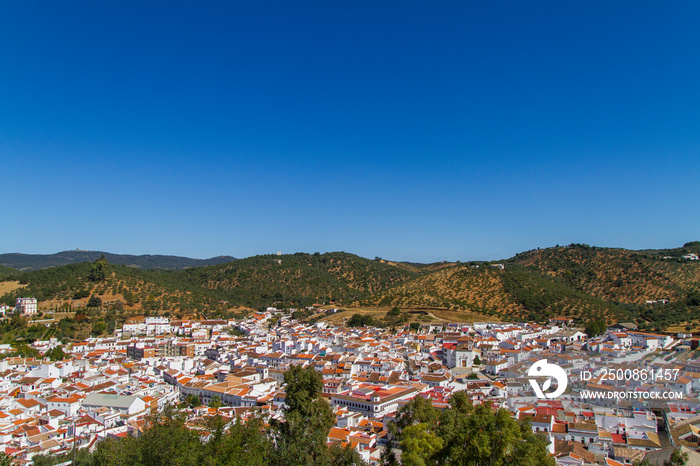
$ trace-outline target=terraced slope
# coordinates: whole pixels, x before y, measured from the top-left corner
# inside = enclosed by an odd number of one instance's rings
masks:
[[[225,264],[176,272],[176,276],[194,285],[221,292],[232,302],[255,306],[277,302],[286,302],[307,305],[317,302],[339,302],[349,305],[385,290],[392,286],[420,276],[427,273],[399,263],[390,263],[369,260],[352,254],[336,252],[323,254],[312,254],[300,253],[288,255],[269,255],[257,256]]]
[[[553,281],[536,273],[519,269],[511,270],[502,270],[488,266],[475,267],[464,265],[436,271],[428,275],[393,287],[382,294],[375,296],[363,304],[368,305],[396,306],[404,308],[431,308],[470,311],[505,317],[516,317],[540,320],[552,316],[559,315],[612,317],[623,313],[615,306]]]
[[[21,283],[27,286],[2,295],[2,301],[11,305],[18,296],[33,296],[39,300],[40,308],[75,308],[87,305],[88,299],[93,296],[100,298],[105,306],[118,310],[149,311],[158,312],[169,311],[204,312],[228,308],[223,297],[214,292],[182,282],[176,282],[171,272],[143,271],[129,267],[98,262],[87,262],[23,273],[19,275]]]
[[[554,278],[561,283],[606,301],[643,304],[647,301],[666,299],[673,301],[685,299],[689,292],[700,287],[700,261],[690,261],[677,258],[663,259],[659,256],[648,252],[639,252],[621,249],[596,248],[583,245],[571,245],[522,253],[507,261],[506,264],[513,265]]]

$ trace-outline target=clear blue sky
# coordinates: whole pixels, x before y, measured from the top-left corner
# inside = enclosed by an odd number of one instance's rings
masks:
[[[700,237],[700,6],[699,2],[521,2],[291,1],[215,2],[168,2],[3,2],[0,6],[0,166],[3,182],[1,252],[49,253],[76,248],[135,254],[171,254],[200,257],[345,250],[364,256],[417,261],[495,259],[533,248],[574,242],[639,249],[677,246]]]

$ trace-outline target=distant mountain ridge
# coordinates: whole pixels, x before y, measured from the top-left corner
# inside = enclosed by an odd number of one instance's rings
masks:
[[[394,262],[376,258],[372,260],[344,252],[255,256],[231,261],[226,258],[208,259],[225,262],[201,267],[206,261],[168,256],[121,256],[98,252],[74,251],[60,253],[68,264],[34,271],[9,271],[0,265],[0,281],[14,281],[25,287],[0,295],[0,301],[10,305],[23,295],[37,297],[44,308],[70,308],[84,306],[89,297],[99,297],[107,308],[132,312],[169,312],[176,315],[196,312],[202,315],[222,316],[228,310],[257,309],[272,306],[303,308],[317,302],[346,307],[385,308],[398,307],[404,310],[434,310],[440,312],[481,314],[485,320],[490,317],[544,321],[552,317],[565,316],[584,321],[593,319],[634,321],[647,331],[700,326],[700,262],[694,254],[700,253],[700,242],[689,242],[681,248],[639,251],[574,244],[522,252],[498,263],[481,261],[425,264]],[[108,261],[96,261],[103,253]],[[135,264],[139,257],[143,262],[141,268]]]
[[[99,259],[103,254],[109,263],[149,270],[153,269],[174,270],[180,270],[188,268],[222,264],[236,260],[233,256],[220,256],[207,259],[195,259],[186,257],[167,255],[138,255],[116,254],[100,251],[69,250],[53,254],[30,254],[12,253],[0,254],[0,265],[22,271],[31,271],[84,262],[92,262]]]

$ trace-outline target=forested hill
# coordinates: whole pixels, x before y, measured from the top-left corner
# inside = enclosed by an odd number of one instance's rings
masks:
[[[175,274],[188,283],[223,292],[233,302],[251,304],[285,302],[312,304],[318,302],[336,302],[350,305],[383,292],[394,285],[414,279],[428,272],[406,264],[365,259],[356,255],[342,252],[320,254],[299,253],[287,255],[261,255],[224,264],[182,271]]]
[[[254,309],[270,305],[304,307],[319,302],[335,302],[349,304],[381,292],[395,284],[410,280],[426,272],[416,271],[414,267],[371,260],[345,253],[307,254],[298,253],[290,255],[267,255],[238,260],[223,264],[177,271],[145,270],[109,263],[106,259],[27,272],[16,272],[8,279],[17,280],[28,286],[4,295],[2,301],[10,304],[20,295],[35,296],[46,306],[85,305],[91,296],[98,297],[106,305],[113,304],[121,309],[159,311],[207,312],[239,307]]]
[[[700,261],[683,259],[683,256],[692,253],[700,253],[700,242],[691,242],[678,249],[634,251],[622,249],[593,247],[579,244],[530,251],[519,254],[506,262],[506,266],[517,266],[527,271],[535,272],[567,286],[603,300],[611,302],[643,304],[647,301],[667,300],[678,301],[686,298],[688,294],[700,290]]]
[[[71,250],[52,254],[22,254],[18,253],[0,254],[0,265],[23,271],[30,271],[84,262],[92,262],[103,256],[112,264],[123,265],[143,269],[157,269],[176,270],[225,263],[236,259],[230,256],[221,256],[203,260],[177,256],[163,255],[127,255],[96,251]]]
[[[174,312],[173,311],[206,313],[226,308],[225,297],[219,293],[179,280],[174,271],[146,270],[109,263],[105,260],[98,260],[94,262],[83,262],[29,272],[16,272],[6,279],[18,281],[25,287],[16,289],[0,297],[4,304],[13,304],[17,297],[24,296],[37,297],[40,308],[65,309],[87,307],[90,299],[99,299],[101,307],[118,311]]]
[[[0,279],[7,277],[11,275],[16,272],[16,270],[12,268],[6,266],[0,265]]]
[[[354,307],[415,309],[447,311],[457,320],[461,311],[508,319],[545,320],[556,315],[583,319],[632,320],[655,331],[670,326],[700,326],[700,262],[681,257],[700,249],[699,243],[688,243],[677,249],[636,251],[575,245],[523,252],[499,264],[484,262],[424,264],[413,264],[367,259],[345,252],[256,256],[215,265],[177,270],[145,270],[113,263],[108,258],[28,272],[10,271],[0,268],[0,280],[13,280],[26,287],[6,286],[11,290],[0,299],[9,305],[19,296],[36,296],[44,308],[87,306],[89,299],[119,311],[214,315],[243,308],[256,309],[267,306],[304,307],[316,303],[333,303],[337,306]]]
[[[627,315],[620,307],[577,290],[537,273],[514,267],[499,268],[487,263],[483,264],[462,264],[440,269],[424,276],[395,286],[383,293],[374,296],[365,304],[409,308],[443,309],[456,311],[465,310],[489,316],[497,316],[508,319],[545,320],[550,317],[563,316],[614,320]]]

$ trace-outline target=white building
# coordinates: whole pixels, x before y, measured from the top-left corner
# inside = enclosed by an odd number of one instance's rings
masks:
[[[146,404],[141,398],[134,396],[119,395],[115,394],[89,393],[82,402],[82,407],[87,410],[103,407],[109,408],[118,412],[124,415],[131,415],[142,412],[146,410]]]
[[[472,367],[474,359],[476,354],[473,352],[470,344],[445,343],[443,346],[443,361],[447,367],[451,368],[460,367]]]
[[[165,317],[147,317],[145,320],[146,334],[151,335],[162,335],[170,332],[170,322],[169,318]]]
[[[628,332],[634,346],[638,346],[647,349],[652,350],[658,348],[664,348],[673,343],[673,337],[666,335],[654,334],[639,332]]]
[[[607,334],[610,339],[613,343],[622,347],[628,347],[632,346],[632,339],[627,333],[623,332],[608,332]]]
[[[37,298],[17,298],[15,309],[15,311],[21,314],[26,315],[31,315],[37,313]]]
[[[360,413],[368,417],[375,418],[381,418],[385,415],[397,411],[400,402],[409,400],[416,396],[419,391],[412,387],[396,386],[389,386],[381,387],[366,385],[367,386],[331,395],[331,405],[334,406],[346,407],[348,410]]]

